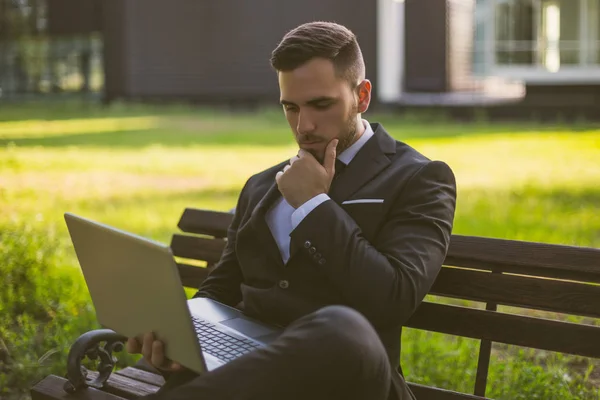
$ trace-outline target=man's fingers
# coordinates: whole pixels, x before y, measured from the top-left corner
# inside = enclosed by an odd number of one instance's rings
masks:
[[[127,342],[126,343],[126,349],[128,353],[133,354],[137,354],[141,352],[142,347],[139,342],[136,338],[128,338]]]
[[[155,340],[152,344],[152,353],[150,361],[153,366],[158,367],[164,367],[165,361],[164,353],[164,349],[163,345],[161,341]]]
[[[281,177],[284,174],[282,173],[284,172],[281,171],[277,172],[275,179],[278,184]]]
[[[292,164],[299,159],[299,156],[298,155],[293,157],[290,160],[290,165],[294,165]]]
[[[142,353],[143,356],[146,360],[151,361],[152,357],[152,348],[154,340],[154,334],[150,332],[151,333],[146,333],[143,338]]]
[[[283,172],[285,173],[291,166],[292,165],[287,165],[283,168]]]
[[[145,333],[142,339],[142,343],[135,338],[129,338],[126,344],[126,348],[129,353],[141,353],[146,361],[155,367],[165,370],[177,371],[185,368],[181,364],[173,362],[166,357],[163,342],[155,339],[155,335],[152,333]]]
[[[164,349],[164,345],[161,341],[155,340],[153,343],[151,364],[158,368],[165,370],[174,371],[182,370],[183,366],[176,362],[171,361],[166,357]]]
[[[334,139],[330,141],[326,149],[324,159],[323,165],[327,172],[333,177],[335,170],[335,162],[337,153],[336,152],[336,148],[339,142],[339,139]]]
[[[169,366],[169,370],[174,371],[179,371],[183,369],[183,366],[180,364],[176,362],[171,361]]]

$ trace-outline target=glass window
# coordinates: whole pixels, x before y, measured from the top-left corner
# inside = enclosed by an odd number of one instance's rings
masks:
[[[540,32],[541,52],[541,63],[547,69],[554,72],[559,70],[561,65],[573,65],[580,64],[580,55],[581,49],[580,30],[581,0],[541,0],[540,5],[541,28]]]
[[[488,0],[477,0],[475,9],[474,18],[473,43],[473,55],[472,64],[473,74],[483,76],[486,72],[486,61],[485,56],[486,46],[489,41],[486,34],[486,26],[488,23],[488,11],[487,4],[483,3]]]
[[[527,65],[532,65],[535,63],[536,31],[536,22],[534,16],[534,10],[533,3],[529,0],[499,0],[496,4],[496,19],[495,23],[496,29],[496,63],[503,65],[510,65],[514,64]]]
[[[587,26],[587,55],[588,63],[594,65],[600,65],[600,0],[588,0],[588,12],[585,13],[588,17]]]
[[[595,19],[594,23],[594,27],[596,35],[593,41],[592,52],[594,55],[594,64],[600,64],[600,0],[595,0],[595,10],[593,10],[594,19]]]
[[[104,77],[102,57],[102,35],[98,33],[51,35],[48,31],[48,0],[0,0],[0,101],[15,95],[34,95],[64,92],[98,93],[103,89]]]
[[[589,27],[598,27],[600,0],[496,0],[495,17],[496,32],[495,37],[496,63],[502,65],[519,65],[540,66],[550,71],[558,71],[564,65],[579,65],[585,62],[585,49],[593,41],[593,56],[588,52],[588,59],[593,58],[597,63],[599,57],[597,44],[600,40],[597,28],[589,31],[594,38],[581,38],[581,15],[590,15]],[[591,12],[581,13],[584,6],[589,8]]]

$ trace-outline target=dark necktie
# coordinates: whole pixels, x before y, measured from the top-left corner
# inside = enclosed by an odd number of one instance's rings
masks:
[[[335,169],[334,180],[338,178],[343,172],[346,167],[346,164],[338,159],[336,157],[335,164]]]

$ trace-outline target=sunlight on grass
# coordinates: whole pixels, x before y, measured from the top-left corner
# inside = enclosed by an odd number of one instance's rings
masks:
[[[186,205],[227,210],[234,206],[238,191],[249,176],[293,156],[297,149],[283,121],[254,115],[252,129],[230,131],[234,125],[244,126],[250,116],[242,116],[238,120],[217,115],[189,115],[78,119],[43,122],[53,127],[43,139],[48,146],[40,147],[31,142],[9,143],[0,149],[0,219],[20,222],[37,214],[60,225],[62,213],[67,210],[89,210],[91,217],[99,216],[125,224],[129,228],[151,234],[153,227],[165,232],[174,226],[177,216]],[[389,121],[388,130],[398,139],[408,136],[406,142],[431,158],[445,160],[456,173],[459,191],[455,232],[460,233],[562,243],[591,245],[599,243],[599,217],[593,204],[597,199],[596,183],[600,181],[600,129],[588,128],[569,133],[559,130],[541,129],[517,130],[488,134],[478,133],[479,127],[462,126],[458,137],[417,137],[414,124],[403,125],[401,120]],[[0,124],[29,132],[44,133],[43,124],[14,121]],[[89,120],[88,132],[75,141],[65,132],[60,135],[59,129],[83,130]],[[94,132],[112,128],[116,130],[100,141]],[[168,132],[163,130],[165,126],[173,127]],[[152,127],[138,130],[144,124]]]
[[[186,205],[211,208],[228,209],[234,206],[238,191],[249,176],[293,156],[297,150],[283,117],[277,114],[242,115],[238,118],[219,113],[210,115],[205,112],[166,114],[56,120],[0,121],[0,140],[12,137],[0,150],[0,219],[22,221],[33,215],[43,215],[45,219],[60,224],[62,211],[81,209],[117,221],[123,221],[134,230],[139,228],[150,234],[152,226],[165,231],[174,226],[177,215]],[[593,206],[600,177],[600,129],[588,127],[569,132],[563,128],[533,127],[509,129],[500,125],[491,126],[445,124],[454,135],[431,136],[431,132],[442,127],[434,121],[426,127],[388,117],[383,118],[390,133],[432,158],[446,161],[456,173],[459,191],[455,232],[533,240],[591,245],[598,242],[598,214]],[[137,199],[131,207],[129,199]]]
[[[124,132],[133,130],[150,129],[157,127],[159,123],[159,119],[155,117],[130,117],[127,118],[78,119],[59,121],[35,120],[0,122],[0,139],[8,138],[47,137],[53,137],[74,134],[91,134],[101,132]]]

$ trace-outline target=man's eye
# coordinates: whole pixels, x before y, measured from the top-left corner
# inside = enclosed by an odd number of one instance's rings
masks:
[[[284,105],[284,109],[287,113],[287,111],[292,112],[293,112],[297,111],[297,107],[288,105]]]

